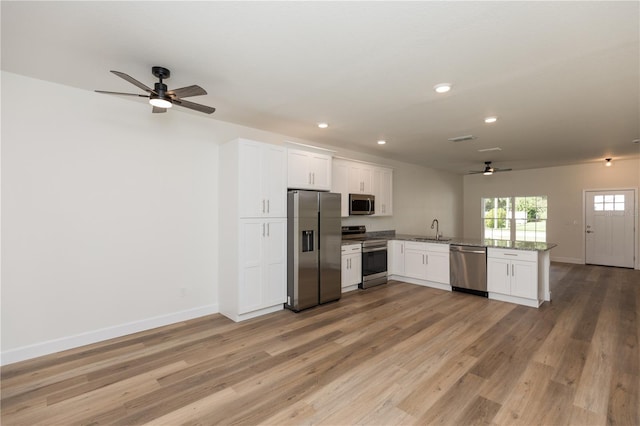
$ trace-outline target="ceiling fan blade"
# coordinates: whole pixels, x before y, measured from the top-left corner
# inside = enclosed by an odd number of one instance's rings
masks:
[[[207,95],[206,90],[201,87],[197,85],[192,85],[190,86],[184,87],[168,91],[167,94],[173,97],[174,96],[178,98],[190,97],[195,96]]]
[[[175,106],[176,105],[201,112],[209,114],[215,112],[215,108],[195,103],[187,101],[180,99],[173,99],[172,102]]]
[[[510,168],[502,169],[504,168],[494,168],[494,172],[501,172],[512,171],[512,169]]]
[[[152,112],[153,113],[164,113],[168,110],[166,108],[162,108],[154,106],[153,105]]]
[[[95,92],[99,93],[108,94],[121,95],[130,96],[134,96],[148,98],[148,95],[136,94],[120,92],[105,91],[99,90],[95,90]]]
[[[127,74],[117,71],[111,70],[112,73],[116,75],[147,92],[156,94],[155,93],[155,91]]]

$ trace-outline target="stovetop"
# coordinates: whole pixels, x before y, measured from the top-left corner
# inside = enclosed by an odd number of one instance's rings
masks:
[[[361,225],[359,226],[342,226],[342,239],[351,241],[360,242],[363,244],[363,247],[367,247],[377,245],[387,245],[387,240],[379,237],[371,236],[367,236],[366,226]]]

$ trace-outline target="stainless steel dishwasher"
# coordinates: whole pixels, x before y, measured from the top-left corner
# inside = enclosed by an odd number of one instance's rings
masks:
[[[460,291],[486,297],[488,297],[487,286],[486,247],[480,246],[472,246],[458,245],[450,244],[450,283],[454,291]]]

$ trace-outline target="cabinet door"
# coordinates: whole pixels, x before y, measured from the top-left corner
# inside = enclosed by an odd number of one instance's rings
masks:
[[[362,282],[362,253],[355,253],[351,255],[350,266],[351,281],[352,285],[358,284]]]
[[[508,295],[511,295],[511,286],[510,282],[511,274],[510,267],[511,269],[511,261],[493,258],[487,258],[487,291]]]
[[[262,151],[261,157],[262,161],[261,166],[261,176],[262,196],[266,203],[264,216],[281,218],[287,216],[286,207],[287,178],[286,175],[286,161],[284,148],[272,145],[265,144]]]
[[[347,287],[361,283],[361,253],[355,253],[353,254],[348,254],[342,255],[342,288]]]
[[[426,251],[422,251],[410,249],[406,249],[404,258],[405,258],[404,266],[405,268],[405,276],[413,278],[426,280],[427,278],[426,255]]]
[[[263,294],[262,306],[267,307],[286,302],[286,219],[267,220],[263,225],[264,226],[263,247],[263,259],[264,275],[262,288]]]
[[[426,253],[427,257],[427,280],[445,284],[449,284],[450,282],[449,253],[441,252],[433,252],[429,251]]]
[[[261,174],[262,155],[261,144],[248,142],[241,142],[239,146],[239,181],[238,185],[239,191],[239,209],[240,217],[247,218],[256,217],[260,217],[264,214],[262,209],[266,209],[266,201],[262,194]]]
[[[239,243],[239,253],[240,277],[238,285],[238,312],[241,314],[262,308],[263,291],[262,288],[262,267],[263,221],[258,219],[254,220],[248,219],[240,222]],[[225,283],[225,285],[233,285],[233,283]]]
[[[375,168],[373,171],[373,193],[376,198],[376,211],[375,216],[392,216],[392,170],[384,168]]]
[[[357,163],[351,163],[348,167],[348,183],[349,193],[366,194],[373,194],[372,181],[372,168],[366,165]]]
[[[312,184],[314,189],[321,190],[331,190],[331,172],[332,160],[331,156],[319,154],[311,153],[309,158],[310,162],[310,168],[312,176]]]
[[[405,246],[403,241],[389,241],[389,263],[388,267],[389,271],[389,274],[399,275],[401,276],[405,275],[405,255],[404,248]]]
[[[311,186],[311,172],[309,168],[309,153],[302,151],[289,149],[287,155],[288,183],[288,188],[303,189],[309,189]]]
[[[513,260],[515,261],[511,261],[511,295],[531,299],[537,299],[538,294],[537,283],[537,266],[536,262],[520,261]]]

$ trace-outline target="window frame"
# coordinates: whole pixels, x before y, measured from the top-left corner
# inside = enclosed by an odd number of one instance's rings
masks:
[[[548,208],[548,195],[543,195],[521,196],[518,195],[514,196],[505,196],[481,197],[481,239],[489,239],[511,241],[547,242]],[[517,210],[517,203],[522,201],[527,203],[527,199],[541,199],[543,202],[540,208],[544,213],[542,218],[534,220],[529,220],[527,210],[521,211]],[[505,220],[507,225],[503,228],[492,228],[500,231],[496,234],[495,230],[489,238],[486,234],[487,230],[487,220],[500,221]],[[522,226],[523,219],[525,227],[531,222],[536,223],[543,222],[544,231],[539,230],[537,225],[533,226],[533,239],[527,239],[527,230],[517,229]],[[506,211],[504,218],[500,216],[496,217],[499,208]],[[492,208],[487,211],[487,200],[491,200],[492,204]],[[524,232],[525,238],[520,240],[516,237]],[[493,216],[486,215],[490,210],[494,212]],[[520,217],[524,211],[525,218]],[[538,209],[538,204],[536,203],[536,212]],[[498,207],[504,204],[504,208]],[[505,233],[509,233],[506,239]],[[538,238],[543,235],[543,239]]]

